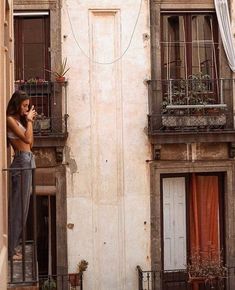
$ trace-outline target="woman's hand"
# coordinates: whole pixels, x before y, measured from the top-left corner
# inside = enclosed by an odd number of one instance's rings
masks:
[[[37,114],[37,113],[34,108],[34,106],[33,104],[31,108],[26,114],[26,120],[32,122],[33,122]]]

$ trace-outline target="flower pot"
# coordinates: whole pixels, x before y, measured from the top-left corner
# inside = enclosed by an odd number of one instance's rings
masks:
[[[65,81],[65,77],[56,77],[56,82],[60,83],[64,83]]]

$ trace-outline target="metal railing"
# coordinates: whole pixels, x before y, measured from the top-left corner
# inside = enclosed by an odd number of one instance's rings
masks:
[[[168,80],[152,80],[148,82],[149,94],[149,114],[148,118],[149,124],[149,133],[152,134],[159,131],[176,130],[215,130],[234,130],[233,119],[233,98],[234,80],[230,79],[207,79],[190,78],[192,79]]]
[[[36,283],[38,278],[37,267],[37,222],[36,203],[35,180],[35,169],[29,168],[8,168],[2,170],[8,174],[8,180],[11,181],[13,174],[20,181],[19,196],[19,200],[18,208],[20,211],[20,217],[21,225],[17,225],[22,228],[22,232],[20,233],[21,241],[17,247],[18,251],[23,258],[14,262],[12,256],[9,257],[8,266],[8,282],[10,285],[25,284],[29,284]],[[26,241],[26,216],[25,212],[28,210],[25,207],[25,198],[23,193],[24,183],[25,179],[23,177],[26,171],[32,171],[32,196],[33,218],[33,241]],[[12,202],[13,199],[11,182],[9,182],[8,215],[8,220],[10,224],[12,219],[13,213],[16,209],[13,209]],[[9,235],[9,243],[11,243],[11,235]],[[9,224],[9,231],[12,230],[10,226],[14,226]]]
[[[188,275],[187,270],[161,271],[146,271],[142,270],[140,266],[137,266],[138,280],[138,290],[192,290],[196,289],[203,290],[212,290],[210,289],[219,290],[235,290],[235,267],[228,267],[227,276],[222,279],[206,280],[199,280],[190,282]],[[195,285],[197,285],[195,289]]]
[[[48,81],[39,81],[35,80],[30,82],[19,81],[15,82],[15,90],[22,90],[26,92],[32,99],[32,103],[35,107],[38,114],[36,119],[34,123],[34,135],[58,135],[67,133],[67,121],[68,117],[67,110],[67,82],[61,83],[54,82]]]
[[[39,290],[47,290],[51,289],[56,290],[83,290],[83,272],[79,273],[76,273],[64,275],[53,275],[39,276]]]

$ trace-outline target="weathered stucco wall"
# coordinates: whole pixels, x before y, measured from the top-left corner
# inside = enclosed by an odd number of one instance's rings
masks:
[[[143,0],[136,29],[133,33],[141,1],[130,0],[126,1],[114,0],[98,1],[90,0],[84,1],[70,0],[63,3],[62,22],[62,48],[63,56],[68,58],[69,71],[67,75],[69,79],[68,92],[69,136],[66,151],[67,173],[68,223],[72,224],[68,230],[68,255],[69,272],[75,270],[76,264],[82,259],[86,259],[89,263],[88,270],[85,274],[85,288],[93,290],[137,289],[137,276],[136,267],[139,263],[145,269],[150,269],[150,231],[149,168],[145,160],[150,158],[150,147],[145,131],[147,124],[147,88],[143,81],[150,78],[149,6],[148,1]]]
[[[160,159],[163,160],[180,160],[184,161],[209,160],[224,160],[229,158],[229,148],[227,144],[225,143],[192,143],[188,144],[166,144],[161,146],[160,149]]]

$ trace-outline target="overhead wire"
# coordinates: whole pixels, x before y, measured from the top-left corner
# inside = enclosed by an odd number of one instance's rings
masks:
[[[121,54],[121,55],[113,60],[108,62],[104,62],[91,58],[84,50],[81,46],[75,34],[73,26],[70,15],[68,10],[68,6],[66,3],[66,10],[70,26],[72,35],[78,47],[85,57],[86,57],[93,63],[103,65],[108,65],[113,64],[116,62],[117,62],[122,59],[125,54],[126,54],[130,47],[132,42],[137,25],[139,20],[142,6],[143,0],[140,0],[140,2],[137,16],[130,39],[126,48]]]

